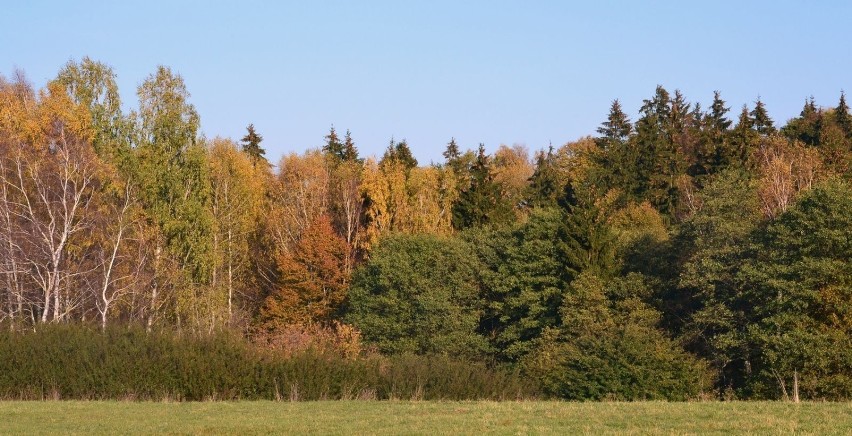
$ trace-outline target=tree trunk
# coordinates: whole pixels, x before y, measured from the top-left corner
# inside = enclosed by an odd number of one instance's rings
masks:
[[[794,370],[793,379],[793,401],[794,403],[798,403],[800,402],[799,393],[799,387],[798,372]]]

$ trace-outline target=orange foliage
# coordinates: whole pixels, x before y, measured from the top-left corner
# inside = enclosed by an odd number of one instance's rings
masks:
[[[348,277],[346,265],[348,249],[346,241],[334,232],[329,218],[322,214],[309,225],[293,248],[279,255],[277,262],[281,273],[280,288],[266,299],[260,313],[262,325],[268,329],[294,324],[328,323],[332,320],[345,299],[348,287]]]

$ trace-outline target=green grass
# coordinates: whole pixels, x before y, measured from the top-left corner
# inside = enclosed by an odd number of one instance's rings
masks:
[[[21,402],[0,402],[0,434],[58,433],[67,434],[128,434],[132,433],[181,434],[454,434],[598,434],[607,433],[630,434],[721,434],[740,433],[763,434],[852,434],[852,403],[810,403],[796,404],[775,402],[693,403],[638,402],[634,403],[496,402],[418,402],[378,401],[280,402],[91,402],[69,401]]]

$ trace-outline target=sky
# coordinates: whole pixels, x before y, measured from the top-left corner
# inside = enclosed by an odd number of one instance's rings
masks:
[[[268,156],[274,163],[284,154],[319,147],[332,124],[341,133],[349,129],[362,155],[381,155],[391,138],[406,140],[421,163],[440,162],[447,142],[454,137],[462,147],[474,149],[481,142],[491,152],[501,145],[523,144],[533,151],[594,134],[617,98],[635,121],[642,100],[653,96],[656,85],[683,92],[687,99],[708,108],[716,89],[732,108],[731,118],[735,119],[742,105],[762,99],[777,124],[798,115],[806,98],[813,96],[819,106],[836,106],[841,90],[852,90],[852,2],[836,1],[532,1],[468,0],[396,1],[82,1],[0,1],[0,74],[9,76],[21,68],[34,85],[41,86],[54,77],[66,62],[87,56],[113,67],[126,110],[136,107],[136,87],[161,64],[182,75],[207,137],[241,138],[250,122],[263,137]]]

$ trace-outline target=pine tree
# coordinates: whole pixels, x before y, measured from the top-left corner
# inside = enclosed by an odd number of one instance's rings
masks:
[[[491,166],[491,158],[485,153],[484,144],[480,144],[478,150],[476,158],[470,170],[470,184],[468,188],[461,192],[457,201],[453,206],[453,226],[457,229],[461,229],[493,223],[502,223],[509,220],[512,216],[512,208],[503,201],[500,184],[495,181]]]
[[[650,201],[661,212],[670,214],[674,212],[677,198],[677,179],[685,170],[685,163],[681,162],[674,136],[679,131],[675,128],[681,121],[674,122],[681,117],[686,121],[683,115],[685,104],[681,98],[677,105],[673,105],[669,94],[662,86],[658,86],[652,99],[644,101],[640,111],[642,115],[635,125],[637,133],[634,137],[637,155],[635,175],[636,179],[634,195],[638,199]]]
[[[753,120],[753,127],[760,135],[770,135],[776,132],[773,121],[769,116],[767,112],[764,104],[758,96],[758,99],[755,103],[755,107],[750,114]]]
[[[343,153],[341,157],[343,161],[350,162],[356,162],[360,161],[357,148],[351,136],[351,132],[347,129],[344,139],[343,149]]]
[[[704,175],[717,173],[727,165],[725,160],[727,143],[727,136],[732,123],[726,116],[730,109],[721,98],[719,91],[714,91],[714,99],[707,114],[695,114],[695,120],[699,122],[699,141],[696,147],[696,154],[695,159],[690,169],[689,174],[700,179]]]
[[[560,227],[557,237],[560,245],[560,254],[569,273],[574,278],[584,271],[589,271],[601,277],[608,277],[614,274],[616,266],[615,247],[615,236],[608,225],[601,209],[595,204],[593,199],[580,197],[573,184],[569,183],[565,185],[558,203],[565,211],[565,219]]]
[[[852,137],[852,116],[849,112],[849,108],[846,102],[845,96],[845,92],[841,92],[839,103],[835,111],[835,120],[838,125],[843,131],[847,138]]]
[[[820,141],[820,132],[822,125],[822,114],[816,107],[813,97],[806,99],[802,110],[799,117],[791,120],[780,130],[786,137],[793,140],[798,140],[808,145],[815,146],[819,145]]]
[[[453,136],[442,154],[445,158],[446,164],[452,166],[453,162],[460,158],[460,151],[458,146]]]
[[[612,102],[607,121],[603,122],[597,131],[601,136],[600,138],[602,141],[598,144],[602,149],[607,150],[609,146],[616,142],[622,143],[626,141],[632,131],[632,126],[628,117],[623,111],[620,103],[617,99]]]
[[[607,119],[596,131],[602,136],[595,139],[595,143],[602,152],[595,155],[596,159],[596,167],[599,171],[594,174],[595,182],[604,192],[614,187],[628,194],[631,194],[636,191],[636,164],[637,158],[635,149],[628,141],[633,131],[633,127],[629,119],[622,109],[619,100],[613,100]]]
[[[535,171],[529,179],[529,184],[526,199],[527,206],[535,207],[547,207],[556,206],[557,202],[557,198],[560,192],[559,176],[555,166],[553,145],[550,145],[547,152],[539,151],[536,155]]]
[[[322,150],[326,155],[331,156],[339,160],[343,160],[345,152],[344,145],[345,144],[341,143],[333,125],[332,125],[330,129],[329,134],[324,137],[325,141],[326,141],[322,148]]]
[[[260,145],[264,138],[256,132],[253,124],[249,124],[247,128],[247,134],[241,139],[242,151],[250,157],[253,165],[256,167],[258,162],[262,162],[267,165],[269,164],[265,157],[265,150]]]
[[[389,145],[380,162],[380,166],[387,162],[397,162],[402,163],[407,170],[417,167],[418,163],[407,144],[406,139],[398,142],[391,138]]]
[[[730,134],[730,146],[726,148],[723,159],[727,166],[742,167],[748,166],[752,151],[757,146],[758,134],[754,128],[754,121],[751,116],[746,105],[744,105],[736,125]]]
[[[730,108],[725,106],[725,101],[721,99],[720,92],[718,91],[714,91],[714,99],[711,105],[709,114],[708,115],[710,121],[710,125],[714,131],[724,135],[732,125],[732,121],[727,118],[727,114],[730,110]]]

